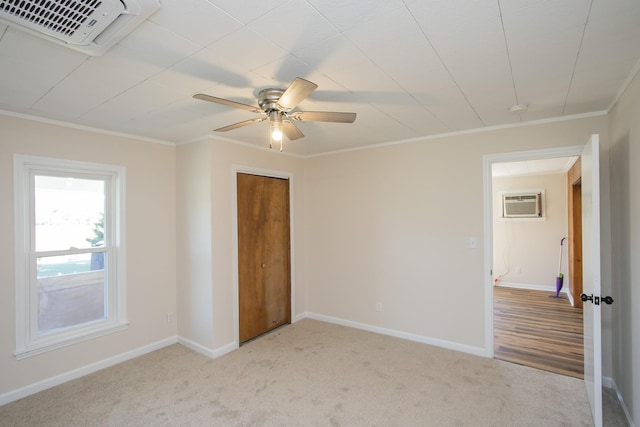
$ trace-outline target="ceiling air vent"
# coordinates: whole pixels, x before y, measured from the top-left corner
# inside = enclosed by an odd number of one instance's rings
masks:
[[[26,31],[46,39],[90,55],[101,55],[119,41],[160,7],[159,0],[0,0],[0,20],[12,26]]]

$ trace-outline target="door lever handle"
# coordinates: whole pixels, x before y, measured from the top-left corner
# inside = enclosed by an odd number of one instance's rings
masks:
[[[583,302],[589,301],[595,304],[596,305],[600,305],[600,302],[610,305],[614,302],[613,298],[611,296],[607,296],[603,297],[595,296],[593,294],[589,295],[587,295],[583,293],[580,297]]]

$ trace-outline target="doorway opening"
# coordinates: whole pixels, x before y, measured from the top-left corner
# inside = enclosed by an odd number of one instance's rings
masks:
[[[581,308],[577,308],[572,288],[575,275],[571,263],[580,256],[569,252],[563,243],[571,233],[572,248],[575,244],[572,226],[580,230],[581,224],[571,224],[571,214],[581,215],[574,203],[576,187],[570,186],[569,171],[581,152],[581,146],[568,148],[485,156],[485,235],[489,237],[485,248],[491,282],[486,284],[487,334],[488,350],[494,358],[583,379],[583,320]],[[541,212],[537,218],[505,218],[501,203],[505,193],[523,193],[542,194]]]

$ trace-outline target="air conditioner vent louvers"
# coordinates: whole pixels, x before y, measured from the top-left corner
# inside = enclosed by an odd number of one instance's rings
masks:
[[[95,0],[86,2],[78,1],[69,1],[62,3],[58,3],[49,0],[33,1],[22,1],[16,0],[12,2],[3,2],[0,6],[0,10],[3,10],[23,20],[64,35],[65,36],[72,36],[85,20],[93,14],[101,2]]]
[[[529,194],[503,194],[502,200],[503,204],[503,218],[535,218],[542,217],[541,202],[542,193],[531,193]]]
[[[103,53],[148,17],[160,7],[159,0],[0,0],[0,22],[4,21],[14,27],[54,42],[91,55],[98,55]]]
[[[126,9],[120,0],[105,1],[101,0],[0,0],[0,14],[3,18],[30,29],[61,40],[68,43],[81,45],[90,43],[95,33],[105,28]]]

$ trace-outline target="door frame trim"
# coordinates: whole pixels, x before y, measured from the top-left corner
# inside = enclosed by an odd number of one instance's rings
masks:
[[[483,223],[484,245],[483,249],[484,255],[484,275],[482,280],[485,290],[484,296],[485,316],[485,356],[494,359],[493,284],[493,276],[492,272],[493,264],[493,206],[492,167],[493,163],[510,162],[572,156],[581,156],[584,145],[577,146],[571,146],[524,151],[489,154],[483,156]]]
[[[233,164],[232,167],[232,229],[233,233],[232,238],[233,290],[234,335],[234,343],[236,348],[240,346],[239,337],[239,300],[238,245],[237,178],[238,173],[248,174],[273,178],[287,179],[289,182],[289,197],[290,267],[290,314],[291,324],[295,323],[296,319],[294,315],[295,311],[295,281],[294,218],[294,175],[292,172],[269,169]]]

